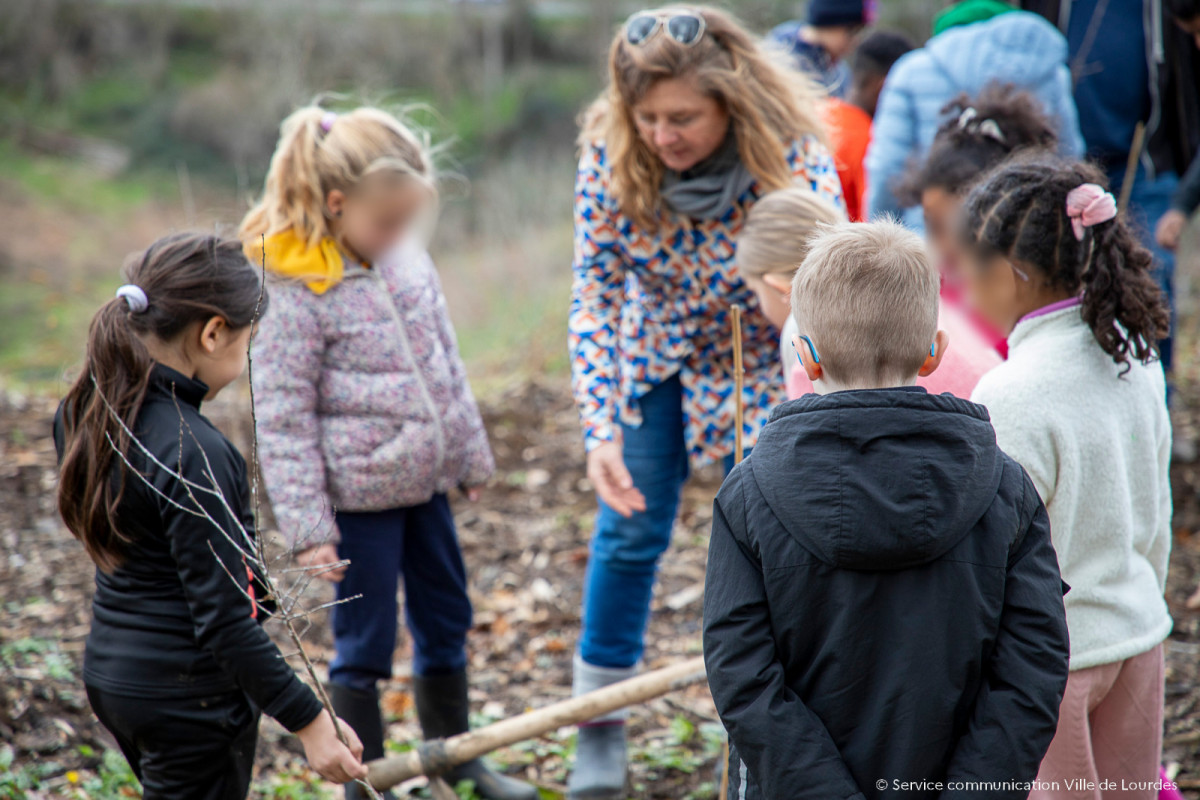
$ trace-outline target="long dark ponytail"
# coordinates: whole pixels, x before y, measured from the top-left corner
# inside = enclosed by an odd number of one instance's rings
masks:
[[[110,300],[95,314],[90,326],[83,368],[64,399],[62,414],[64,442],[57,497],[59,510],[68,528],[81,541],[92,560],[103,570],[110,571],[121,565],[130,536],[117,525],[117,510],[126,482],[126,464],[116,453],[130,454],[129,434],[143,402],[154,363],[144,342],[145,336],[170,343],[194,323],[221,316],[233,330],[249,326],[266,307],[259,271],[245,259],[240,241],[211,235],[182,233],[161,238],[125,267],[126,282],[140,288],[149,302],[144,309],[120,296]]]
[[[999,255],[1035,270],[1049,286],[1081,296],[1083,316],[1101,347],[1118,365],[1127,365],[1131,357],[1144,363],[1157,356],[1156,343],[1169,333],[1170,315],[1163,293],[1151,276],[1152,256],[1134,236],[1121,216],[1082,229],[1082,238],[1077,238],[1067,211],[1067,194],[1083,184],[1108,185],[1103,174],[1093,164],[1064,162],[1043,158],[1019,158],[1001,165],[972,190],[964,204],[965,243],[984,256]]]

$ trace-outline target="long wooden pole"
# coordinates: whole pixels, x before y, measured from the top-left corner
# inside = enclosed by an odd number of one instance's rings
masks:
[[[445,739],[428,740],[412,751],[370,762],[368,782],[377,790],[387,790],[406,780],[422,775],[439,775],[453,767],[500,748],[543,735],[559,728],[599,717],[625,707],[642,703],[665,694],[705,680],[704,660],[700,656],[634,677],[597,690]]]
[[[1123,179],[1118,198],[1118,210],[1123,213],[1127,208],[1135,181],[1139,162],[1144,147],[1145,137],[1145,124],[1139,121],[1136,126],[1127,160],[1126,170]]]
[[[743,434],[744,404],[743,399],[744,375],[742,339],[742,307],[735,303],[732,307],[732,328],[735,393],[735,463],[740,463],[743,457]]]
[[[743,396],[744,380],[743,350],[742,343],[742,310],[740,305],[734,304],[732,308],[732,331],[735,389],[735,451],[734,456],[735,464],[740,463],[744,457],[743,436],[744,402]],[[722,759],[723,765],[718,796],[719,800],[727,798],[730,775],[730,750],[727,736],[722,744]]]

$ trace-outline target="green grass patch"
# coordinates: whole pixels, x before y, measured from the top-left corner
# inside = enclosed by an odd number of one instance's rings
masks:
[[[498,292],[493,296],[495,313],[484,319],[462,322],[457,327],[461,354],[470,368],[483,374],[521,369],[544,374],[564,374],[568,363],[566,339],[568,303],[565,287],[562,291],[545,291],[533,296],[511,292]]]
[[[5,323],[0,328],[0,375],[21,385],[51,389],[61,387],[61,379],[65,369],[82,359],[90,317],[116,287],[114,280],[83,282],[74,291],[64,291],[48,286],[27,282],[11,282],[0,296],[0,317]]]
[[[141,797],[141,788],[128,763],[121,753],[115,750],[105,750],[101,756],[99,764],[93,773],[81,776],[77,780],[78,789],[67,796],[80,800],[124,800]],[[67,773],[68,785],[77,785],[69,779],[74,777],[73,773]]]
[[[301,767],[287,770],[265,776],[251,788],[250,797],[254,800],[333,800],[334,795],[330,785],[309,769]]]
[[[68,129],[78,133],[103,136],[116,134],[151,101],[157,90],[151,83],[133,69],[136,61],[125,67],[113,67],[79,83],[69,92],[48,103],[38,82],[5,92],[0,99],[0,108],[9,113],[17,113],[28,126],[40,128]]]
[[[35,637],[27,637],[0,645],[0,665],[11,670],[34,670],[54,680],[71,681],[74,676],[70,659],[60,650],[57,641]]]
[[[644,765],[646,771],[645,776],[647,780],[655,780],[663,771],[674,771],[691,774],[710,766],[722,751],[724,731],[719,723],[705,723],[697,726],[684,716],[677,716],[671,722],[669,735],[658,741],[653,741],[633,753],[633,760]]]
[[[475,161],[487,156],[496,144],[511,138],[534,135],[547,118],[571,119],[599,89],[595,71],[585,65],[543,65],[534,68],[516,69],[505,74],[501,82],[487,94],[465,90],[448,97],[437,97],[427,92],[397,92],[396,99],[401,104],[414,104],[432,111],[416,113],[416,121],[433,132],[437,140],[452,140],[452,153],[466,161]]]
[[[138,206],[164,194],[171,187],[174,176],[164,172],[134,170],[115,178],[107,176],[77,160],[53,156],[31,156],[10,139],[0,139],[0,174],[35,203],[69,210],[82,211],[109,219],[124,218]]]
[[[69,798],[73,800],[126,800],[141,797],[141,788],[125,758],[117,750],[106,750],[98,756],[90,746],[85,745],[78,748],[78,754],[90,764],[90,768],[66,769],[57,761],[40,761],[17,764],[12,746],[0,744],[0,797],[16,800],[31,800],[49,796]]]

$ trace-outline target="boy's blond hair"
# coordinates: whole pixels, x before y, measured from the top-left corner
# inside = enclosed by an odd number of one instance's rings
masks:
[[[937,332],[939,276],[920,237],[895,221],[886,219],[869,223],[844,223],[822,230],[810,241],[808,254],[793,279],[791,308],[801,333],[810,337],[819,354],[821,366],[831,379],[850,388],[881,388],[909,383],[917,374],[929,353]]]
[[[806,256],[810,239],[823,224],[835,224],[846,220],[845,214],[837,207],[806,187],[795,186],[768,193],[752,205],[738,243],[736,258],[738,269],[743,276],[759,277],[772,273],[785,273],[790,277]]]

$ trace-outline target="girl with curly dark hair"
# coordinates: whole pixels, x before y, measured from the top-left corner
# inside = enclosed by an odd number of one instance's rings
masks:
[[[953,327],[952,338],[956,350],[994,349],[1002,358],[1008,351],[1003,335],[991,325],[963,307],[956,225],[963,201],[973,184],[984,174],[1017,152],[1052,151],[1058,146],[1054,128],[1035,97],[1011,84],[991,83],[974,97],[962,93],[941,109],[947,120],[941,125],[925,158],[913,164],[897,191],[905,204],[922,207],[926,238],[942,276],[941,299],[945,326]],[[995,365],[995,358],[990,362],[983,357],[975,362],[982,370],[961,383],[973,387],[977,377]]]
[[[1163,598],[1170,543],[1171,496],[1168,475],[1171,442],[1164,377],[1156,346],[1170,324],[1166,300],[1151,275],[1151,257],[1129,230],[1099,170],[1091,165],[1019,158],[1001,166],[972,190],[963,205],[964,274],[968,301],[1009,336],[1009,360],[983,377],[971,398],[989,408],[1000,447],[1025,467],[1047,506],[1063,579],[1071,588],[1064,600],[1070,637],[1070,673],[1056,733],[1039,772],[1040,787],[1029,795],[1037,800],[1067,797],[1069,781],[1123,781],[1127,787],[1151,787],[1160,775],[1163,696],[1163,641],[1173,625]],[[1154,797],[1154,790],[1129,795]]]
[[[944,272],[954,264],[955,222],[963,199],[977,179],[1014,153],[1035,150],[1054,151],[1058,141],[1052,124],[1035,97],[1010,84],[992,83],[974,97],[962,93],[943,107],[942,112],[947,118],[938,131],[926,157],[914,165],[896,189],[905,205],[922,206],[926,236]]]

